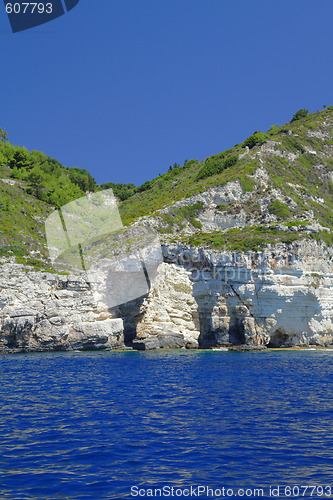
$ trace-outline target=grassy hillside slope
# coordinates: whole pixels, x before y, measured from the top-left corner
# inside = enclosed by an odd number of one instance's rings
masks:
[[[297,113],[292,121],[282,126],[272,126],[266,133],[256,132],[242,143],[236,145],[231,149],[207,158],[202,163],[194,160],[151,181],[144,192],[136,194],[121,204],[121,214],[125,222],[130,223],[139,217],[146,216],[158,216],[162,225],[158,230],[163,234],[176,233],[179,241],[184,223],[190,223],[195,234],[189,238],[183,238],[187,243],[201,245],[206,244],[219,249],[225,245],[234,250],[260,249],[268,243],[274,243],[279,241],[290,242],[296,239],[310,238],[321,239],[330,245],[333,241],[333,107],[311,114]],[[216,206],[214,211],[227,216],[243,213],[254,221],[252,226],[208,233],[203,233],[200,222],[195,218],[200,210],[196,205],[168,210],[167,214],[158,212],[164,207],[170,206],[173,202],[206,192],[215,187],[227,185],[231,181],[238,181],[249,199],[225,206]],[[274,217],[274,223],[268,225],[260,224],[262,217],[262,202],[269,199],[266,211]],[[304,226],[317,221],[322,230],[304,232]],[[262,169],[267,175],[264,182],[257,175]]]
[[[271,176],[272,185],[287,190],[291,195],[295,195],[292,187],[288,183],[300,183],[309,194],[320,195],[323,189],[328,196],[332,195],[330,183],[320,183],[317,188],[317,176],[314,164],[322,162],[324,167],[329,171],[333,171],[333,160],[332,151],[333,139],[319,138],[312,134],[330,131],[333,137],[333,106],[322,111],[310,114],[303,118],[293,121],[281,126],[272,126],[266,134],[255,132],[253,141],[249,140],[252,136],[240,144],[224,152],[210,156],[202,162],[192,160],[182,167],[176,168],[162,175],[147,183],[148,187],[141,193],[136,194],[121,204],[121,213],[127,223],[141,216],[150,214],[163,207],[171,205],[173,201],[177,201],[205,191],[211,187],[225,184],[232,180],[239,180],[245,192],[254,189],[253,173],[263,164],[254,155],[260,148],[264,141],[275,141],[281,151],[302,154],[291,166],[287,159],[269,158],[265,166]],[[215,174],[202,178],[199,174],[204,169],[209,170],[209,166],[217,166]],[[229,167],[224,165],[225,158],[238,157],[238,161]],[[252,156],[240,158],[244,153],[247,141],[250,143]],[[313,150],[318,154],[317,158],[306,152],[306,148]],[[218,165],[222,169],[218,173]]]
[[[120,201],[119,206],[123,224],[128,225],[143,217],[159,220],[156,226],[162,237],[182,239],[193,245],[208,245],[218,249],[227,244],[231,248],[240,250],[259,249],[269,243],[306,238],[321,239],[330,245],[333,241],[333,106],[309,115],[303,110],[295,114],[293,120],[283,126],[273,126],[265,133],[255,132],[241,143],[226,151],[210,156],[203,161],[189,160],[182,166],[177,165],[166,173],[136,188],[133,184],[116,184],[108,183],[98,186],[87,170],[66,168],[57,161],[37,151],[30,152],[23,148],[14,146],[5,140],[0,140],[0,255],[15,255],[19,261],[30,263],[40,267],[47,265],[47,253],[45,243],[44,221],[51,211],[74,199],[84,196],[86,192],[112,187]],[[195,202],[172,208],[173,204],[220,186],[227,186],[231,181],[240,183],[245,199],[226,205],[217,205],[210,209],[212,213],[228,217],[242,213],[248,220],[244,227],[209,232],[203,230],[200,218],[207,208],[203,204]],[[304,227],[316,221],[319,231],[304,231]],[[262,222],[264,201],[266,216],[271,214],[272,223]],[[184,226],[188,230],[182,234]]]

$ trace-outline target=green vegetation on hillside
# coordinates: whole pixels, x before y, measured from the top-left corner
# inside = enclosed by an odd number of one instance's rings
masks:
[[[186,221],[190,222],[194,228],[199,229],[203,226],[200,221],[196,219],[199,212],[203,209],[203,205],[200,203],[195,204],[177,208],[168,213],[161,215],[161,221],[164,227],[160,229],[160,233],[172,233],[176,225],[179,230],[183,229]]]
[[[211,156],[202,162],[194,161],[145,183],[141,187],[137,188],[135,193],[120,205],[121,216],[125,224],[129,224],[139,217],[156,214],[156,211],[170,205],[174,202],[205,191],[211,187],[224,185],[231,181],[239,181],[244,191],[249,192],[256,190],[258,186],[253,177],[256,170],[263,166],[259,159],[250,155],[260,149],[261,145],[269,140],[274,143],[277,151],[281,151],[280,155],[267,155],[264,167],[269,174],[271,186],[279,189],[287,196],[296,201],[298,208],[294,209],[296,214],[301,214],[305,210],[313,209],[313,202],[306,201],[305,194],[309,197],[317,197],[324,193],[328,203],[326,207],[319,208],[316,203],[315,212],[323,219],[331,218],[330,213],[333,201],[330,180],[319,179],[314,165],[321,163],[329,170],[333,170],[333,158],[324,152],[330,144],[329,139],[324,141],[314,136],[310,136],[309,131],[320,129],[325,121],[333,122],[333,106],[321,111],[310,114],[296,113],[297,119],[281,126],[275,125],[271,126],[267,134],[256,132],[247,139],[233,148]],[[320,161],[315,155],[307,153],[307,149],[316,151],[324,156]],[[299,156],[292,163],[284,156],[289,153]],[[245,145],[249,145],[250,153],[244,154]],[[228,158],[232,158],[230,166],[224,163]],[[295,189],[294,185],[300,185],[302,190]]]
[[[121,200],[122,201],[123,201],[134,195],[136,189],[135,185],[132,183],[124,184],[126,183],[118,183],[109,182],[102,184],[98,187],[101,189],[112,189],[115,196]]]
[[[97,188],[96,183],[89,172],[84,169],[76,168],[65,168],[61,163],[38,151],[34,151],[30,152],[25,148],[14,146],[8,142],[1,141],[0,144],[0,166],[9,166],[8,177],[22,181],[27,193],[48,204],[59,207],[77,198],[84,196],[87,191],[95,191]]]
[[[285,219],[291,216],[293,214],[292,213],[288,206],[281,202],[277,200],[275,200],[269,204],[268,208],[270,212],[271,213],[275,215],[279,219]]]
[[[291,121],[292,122],[301,119],[301,118],[305,118],[308,114],[309,113],[307,109],[303,108],[303,109],[298,110],[294,115]]]
[[[305,237],[301,233],[291,232],[286,234],[286,232],[273,228],[264,226],[260,227],[254,228],[249,227],[243,228],[236,228],[228,230],[223,233],[216,231],[209,233],[204,233],[196,234],[186,239],[186,241],[189,245],[196,246],[208,246],[214,249],[222,250],[224,249],[238,252],[259,251],[264,248],[269,244],[273,244],[281,241],[288,244]]]
[[[242,147],[248,146],[250,150],[251,149],[256,146],[260,146],[266,142],[267,142],[268,138],[268,136],[260,131],[259,132],[255,132],[243,142]]]
[[[196,180],[200,180],[222,172],[224,170],[236,164],[238,159],[238,155],[229,155],[232,150],[228,150],[217,155],[212,155],[205,161],[203,166],[196,176]]]
[[[224,245],[236,250],[257,249],[278,241],[290,242],[303,237],[316,239],[330,245],[333,241],[333,184],[331,178],[333,167],[333,106],[311,114],[304,109],[297,111],[290,122],[280,126],[276,124],[271,126],[267,133],[255,132],[242,142],[232,148],[210,156],[200,162],[196,160],[186,160],[182,166],[176,163],[163,174],[140,185],[108,182],[98,186],[88,171],[78,168],[68,168],[41,152],[32,151],[10,144],[6,132],[0,128],[0,255],[11,253],[19,259],[46,259],[44,224],[45,219],[52,210],[90,192],[111,188],[120,201],[119,208],[124,225],[128,225],[143,216],[158,216],[161,223],[162,238],[175,233],[181,239],[181,231],[190,224],[197,233],[187,241],[191,244],[209,244],[214,248],[220,248]],[[217,205],[216,212],[223,211],[226,216],[241,212],[260,221],[262,206],[258,204],[265,198],[269,199],[264,209],[285,226],[294,230],[279,231],[272,227],[262,226],[204,234],[198,216],[204,208],[200,203],[193,203],[183,207],[171,208],[175,202],[197,195],[217,186],[223,186],[232,181],[237,183],[229,189],[243,190],[244,199],[229,205]],[[324,229],[314,234],[305,234],[304,230],[296,231],[295,227],[302,226],[304,221],[313,219],[322,225]],[[166,213],[158,213],[164,207],[170,207]],[[263,168],[267,177],[260,178]]]
[[[47,260],[47,253],[45,245],[45,235],[44,222],[46,218],[51,212],[52,208],[32,195],[27,193],[20,185],[19,181],[13,181],[8,178],[9,168],[0,167],[0,178],[4,179],[0,183],[0,256],[9,255],[14,255],[17,261],[24,263],[29,263],[37,268],[41,268]],[[11,182],[12,184],[3,181],[5,180]]]

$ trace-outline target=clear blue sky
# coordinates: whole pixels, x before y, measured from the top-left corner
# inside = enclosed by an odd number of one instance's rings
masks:
[[[333,0],[80,0],[78,6],[64,16],[40,27],[13,35],[2,2],[0,6],[1,68],[0,81],[1,99],[0,126],[7,130],[12,143],[40,150],[69,166],[76,166],[88,169],[99,183],[109,181],[142,183],[166,171],[169,165],[193,158],[201,159],[230,147],[243,140],[255,130],[266,130],[274,123],[282,124],[290,119],[296,110],[305,107],[313,111],[332,104]]]

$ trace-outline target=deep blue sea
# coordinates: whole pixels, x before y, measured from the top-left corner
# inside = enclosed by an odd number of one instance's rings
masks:
[[[330,498],[328,486],[333,486],[333,351],[318,350],[300,351],[235,352],[178,350],[151,352],[105,352],[22,354],[0,356],[1,383],[0,450],[0,499],[94,499],[153,498],[184,498],[202,498],[253,497],[274,498],[269,489],[282,485],[278,498]],[[263,488],[263,493],[249,495],[256,488]],[[305,486],[317,489],[305,490]]]

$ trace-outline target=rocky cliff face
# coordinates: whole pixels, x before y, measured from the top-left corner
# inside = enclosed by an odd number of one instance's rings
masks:
[[[89,286],[83,276],[67,276],[33,271],[32,269],[14,262],[2,261],[0,265],[0,348],[1,352],[12,351],[34,351],[88,349],[108,349],[124,347],[123,340],[123,320],[113,318],[104,306],[96,303],[90,291]]]
[[[136,335],[133,343],[134,347],[141,348],[180,347],[195,348],[199,347],[200,326],[198,308],[197,303],[193,294],[193,284],[191,281],[189,271],[181,266],[173,264],[164,263],[159,266],[158,274],[153,283],[148,296],[144,300],[139,310],[136,327]]]
[[[194,160],[147,183],[119,207],[127,225],[124,240],[116,234],[115,251],[126,249],[131,266],[121,266],[117,257],[114,269],[118,287],[114,286],[111,268],[105,256],[110,251],[110,240],[94,245],[101,254],[85,254],[98,267],[90,275],[90,285],[85,276],[66,276],[39,272],[9,260],[0,260],[0,350],[99,349],[130,348],[140,349],[250,346],[254,347],[319,346],[333,345],[333,294],[332,290],[333,224],[333,106],[280,127],[273,126],[259,141],[256,133],[232,149],[207,158],[201,162]],[[22,246],[33,257],[41,257],[47,251],[43,239],[44,215],[51,208],[36,204],[36,213],[27,210],[35,200],[24,191],[24,181],[13,185],[9,167],[3,167],[6,201],[13,197],[22,202],[21,216],[15,222],[23,235]],[[164,259],[153,278],[147,270],[148,253],[145,257],[139,244],[141,257],[131,261],[132,245],[150,233],[156,230],[164,244]],[[9,247],[12,238],[2,230],[2,255],[15,255],[16,243]],[[11,225],[12,214],[3,211],[6,229]],[[144,297],[114,306],[146,292]],[[27,219],[32,230],[28,237],[25,225]],[[146,265],[143,284],[138,280],[143,270]]]
[[[333,344],[333,327],[332,250],[316,242],[304,242],[291,245],[279,244],[262,252],[241,254],[192,248],[182,245],[169,245],[164,247],[164,261],[160,266],[147,296],[128,303],[115,310],[109,310],[106,304],[96,301],[83,276],[64,276],[34,271],[13,262],[2,263],[0,274],[0,320],[1,330],[0,351],[32,350],[107,349],[132,348],[139,349],[250,346],[254,347],[325,346]]]
[[[291,245],[279,245],[259,253],[236,254],[229,252],[217,252],[174,245],[164,248],[165,263],[161,266],[157,280],[141,307],[141,316],[138,321],[137,331],[142,343],[148,348],[160,346],[163,331],[162,344],[167,336],[182,338],[181,344],[186,347],[206,347],[240,345],[279,347],[315,345],[324,346],[333,344],[333,329],[332,252],[322,244],[305,242]]]

